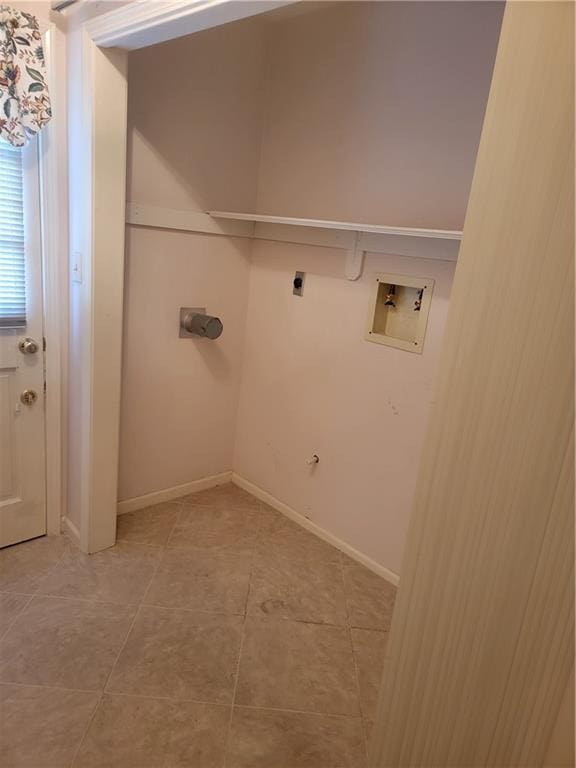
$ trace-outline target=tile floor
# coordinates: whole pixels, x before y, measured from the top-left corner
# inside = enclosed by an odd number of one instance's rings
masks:
[[[119,517],[117,546],[94,556],[86,556],[64,537],[38,539],[0,551],[0,751],[2,767],[57,768],[363,768],[367,737],[372,725],[395,588],[239,488],[228,485]]]

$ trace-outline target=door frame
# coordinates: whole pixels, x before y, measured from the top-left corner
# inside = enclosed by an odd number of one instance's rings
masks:
[[[65,122],[59,119],[59,105],[65,103],[60,75],[64,53],[63,34],[53,22],[45,26],[41,23],[42,38],[54,119],[38,134],[38,153],[43,299],[43,334],[46,341],[46,349],[44,353],[45,412],[46,520],[47,535],[57,535],[61,533],[62,521],[66,514],[65,474],[66,465],[63,459],[65,444],[65,413],[64,402],[67,359],[65,337],[67,322],[67,277],[66,260],[61,255],[66,252],[67,200],[60,173],[65,158]]]

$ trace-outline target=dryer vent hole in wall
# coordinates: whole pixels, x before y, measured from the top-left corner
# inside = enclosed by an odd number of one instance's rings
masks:
[[[205,338],[213,340],[218,338],[222,335],[223,329],[222,321],[217,317],[206,314],[206,308],[192,308],[182,307],[180,310],[180,321],[179,338]]]

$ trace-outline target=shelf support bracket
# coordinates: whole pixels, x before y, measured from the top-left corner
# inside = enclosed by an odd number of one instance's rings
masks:
[[[348,280],[353,281],[357,280],[362,275],[363,271],[365,256],[365,251],[360,246],[361,233],[356,231],[355,235],[353,247],[347,251],[345,269],[345,275]]]

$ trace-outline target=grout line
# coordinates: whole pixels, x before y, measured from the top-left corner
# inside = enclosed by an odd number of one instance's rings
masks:
[[[9,686],[23,688],[37,688],[45,690],[53,690],[98,695],[98,704],[103,696],[112,697],[165,701],[172,703],[186,703],[225,708],[231,708],[233,704],[208,700],[189,698],[174,698],[166,696],[118,692],[99,691],[94,689],[73,688],[35,683],[24,683],[0,682],[0,686]],[[329,717],[361,720],[361,715],[333,713],[266,706],[260,706],[240,704],[235,704],[234,708],[262,711],[283,712],[293,714],[314,715],[320,717]]]
[[[14,625],[18,619],[27,609],[29,607],[35,596],[34,594],[14,593],[2,593],[8,595],[13,594],[17,596],[24,597],[28,597],[28,599],[25,603],[16,614],[9,622],[8,624],[0,634],[0,641],[4,639],[7,635],[10,630]]]
[[[232,724],[235,702],[239,679],[239,674],[242,655],[244,645],[247,617],[246,615],[242,626],[241,637],[235,673],[235,679],[230,708],[230,714],[226,739],[223,766],[223,768],[227,768],[231,740]]]
[[[212,616],[224,616],[239,618],[243,618],[246,614],[243,612],[219,611],[212,611],[201,608],[192,608],[176,606],[169,606],[153,603],[145,603],[143,602],[138,605],[144,608],[148,608],[173,611],[181,611],[196,614],[204,614]]]
[[[70,763],[71,768],[73,768],[86,737],[91,727],[97,712],[103,700],[106,691],[106,687],[115,668],[119,658],[126,645],[139,612],[139,605],[135,611],[134,616],[114,662],[100,692],[95,706],[91,716],[88,720],[72,759]]]
[[[151,609],[159,611],[178,612],[184,612],[190,614],[196,614],[213,618],[217,617],[233,619],[243,619],[245,615],[240,613],[221,612],[212,611],[201,609],[176,608],[159,605],[154,605],[146,603],[140,603],[136,606],[132,606],[144,610]]]
[[[139,607],[143,604],[147,597],[151,587],[152,583],[155,578],[162,563],[166,552],[166,546],[163,546],[159,555],[155,562],[151,575],[146,588],[140,600]]]
[[[98,689],[91,689],[73,688],[55,685],[48,685],[40,683],[23,683],[7,681],[0,681],[0,685],[20,687],[23,688],[37,688],[51,690],[66,691],[78,693],[86,693],[96,695],[100,693]]]
[[[83,731],[80,739],[69,764],[70,768],[73,768],[81,749],[81,748],[94,720],[103,698],[103,692],[100,692],[95,703],[94,708],[91,714],[87,719],[87,722]]]
[[[224,504],[222,503],[217,504],[213,503],[196,503],[183,501],[181,504],[181,511],[190,511],[197,509],[208,510],[208,509],[221,511],[240,512],[255,512],[260,514],[261,509],[253,506],[246,507],[236,506],[233,502]],[[263,504],[258,498],[259,504]],[[143,511],[145,510],[137,510],[137,512]],[[187,510],[183,509],[187,506]]]
[[[223,764],[223,768],[227,767],[231,743],[232,725],[235,704],[239,680],[239,675],[248,618],[248,608],[250,595],[252,587],[252,580],[256,558],[257,544],[259,540],[260,531],[262,524],[263,508],[260,502],[257,527],[254,541],[255,541],[250,560],[250,572],[247,591],[244,608],[244,619],[242,627],[241,638],[236,669],[235,681],[232,698],[225,748]]]
[[[177,506],[178,507],[176,515],[173,523],[163,545],[164,550],[166,550],[168,543],[172,537],[176,528],[180,522],[183,505],[180,501]]]
[[[185,544],[176,544],[172,542],[168,542],[164,549],[172,551],[193,553],[200,556],[225,557],[246,558],[250,558],[252,554],[252,546],[248,552],[249,545],[245,545],[245,549],[234,549],[234,547],[227,549],[220,549],[198,545],[193,543]]]
[[[140,598],[131,602],[123,602],[111,600],[101,600],[92,598],[62,595],[52,593],[38,592],[32,596],[37,597],[55,599],[84,602],[103,605],[116,605],[130,607],[138,607],[142,602],[158,569],[163,557],[166,548],[161,545],[142,545],[138,544],[137,546],[153,547],[157,552],[157,557],[149,559],[153,567],[147,588]],[[127,542],[117,542],[112,549],[119,544],[127,544]]]
[[[141,602],[136,608],[134,615],[126,634],[125,638],[111,667],[108,675],[103,685],[95,707],[91,716],[88,720],[87,724],[83,732],[70,764],[71,768],[73,767],[80,753],[82,746],[91,727],[97,712],[103,700],[107,686],[113,674],[119,659],[127,643],[139,613]],[[162,556],[161,554],[157,559],[149,582],[141,600],[144,600],[150,588],[151,583],[159,567]]]
[[[43,573],[41,578],[36,589],[31,594],[35,597],[38,593],[40,588],[41,582],[50,576],[60,564],[64,558],[68,551],[68,547],[69,543],[68,539],[61,534],[59,535],[65,538],[65,544],[62,549],[62,551],[56,562]]]
[[[125,698],[166,701],[172,703],[187,703],[225,708],[231,708],[233,704],[216,701],[191,698],[174,698],[166,696],[139,694],[133,693],[100,691],[93,689],[74,688],[33,683],[0,682],[0,686],[9,686],[21,688],[37,688],[45,690],[53,690],[98,695],[98,703],[103,696]],[[282,712],[294,714],[313,715],[320,717],[329,717],[360,720],[363,716],[351,714],[334,713],[267,706],[261,706],[242,704],[235,704],[234,708],[262,711]]]
[[[239,704],[235,704],[234,707],[240,709],[245,709],[257,711],[269,711],[281,713],[299,714],[306,715],[312,715],[320,717],[331,717],[345,719],[362,720],[362,716],[358,714],[354,715],[349,713],[332,713],[309,710],[302,710],[287,708],[283,708],[268,706],[260,706]]]
[[[133,541],[128,538],[116,538],[116,544],[138,544],[142,546],[145,546],[165,548],[172,534],[180,519],[182,504],[180,501],[175,501],[171,502],[166,502],[175,506],[175,518],[167,534],[165,542],[156,544],[147,542]],[[148,507],[117,515],[117,520],[125,519],[129,516],[147,512],[154,508],[155,504],[151,507]],[[166,511],[162,511],[160,514],[164,515]]]
[[[102,551],[90,554],[83,553],[86,557],[91,558],[111,552],[118,546],[125,547],[135,547],[147,549],[162,549],[166,546],[163,544],[154,544],[146,542],[136,541],[124,538],[117,538],[115,544],[111,547]]]
[[[345,606],[346,610],[346,621],[355,676],[357,696],[357,702],[361,725],[362,739],[364,746],[366,761],[368,758],[368,742],[366,736],[366,732],[360,687],[360,679],[352,635],[352,629],[350,619],[350,613],[348,605],[348,600],[344,572],[343,556],[341,552],[340,557],[340,567]]]
[[[57,600],[62,600],[85,603],[100,605],[106,605],[128,607],[137,607],[140,605],[140,601],[134,602],[119,602],[108,600],[100,600],[83,597],[73,597],[54,594],[39,593],[31,596],[33,598],[37,598]]]
[[[173,703],[189,703],[208,706],[213,706],[227,708],[231,707],[231,703],[224,703],[220,701],[215,701],[190,698],[175,698],[167,696],[157,695],[152,695],[111,691],[105,691],[104,694],[108,697],[114,697],[138,699],[149,700],[158,700]]]
[[[12,620],[7,628],[0,636],[1,641],[5,640],[12,629],[18,621],[27,611],[35,597],[44,596],[39,593],[41,582],[49,576],[56,568],[64,557],[68,547],[64,544],[61,554],[53,564],[43,573],[41,578],[39,578],[38,585],[34,591],[25,593],[6,592],[2,594],[14,594],[29,595],[30,598],[25,605]],[[26,544],[26,542],[21,542],[21,544]],[[14,546],[20,546],[19,544]]]

